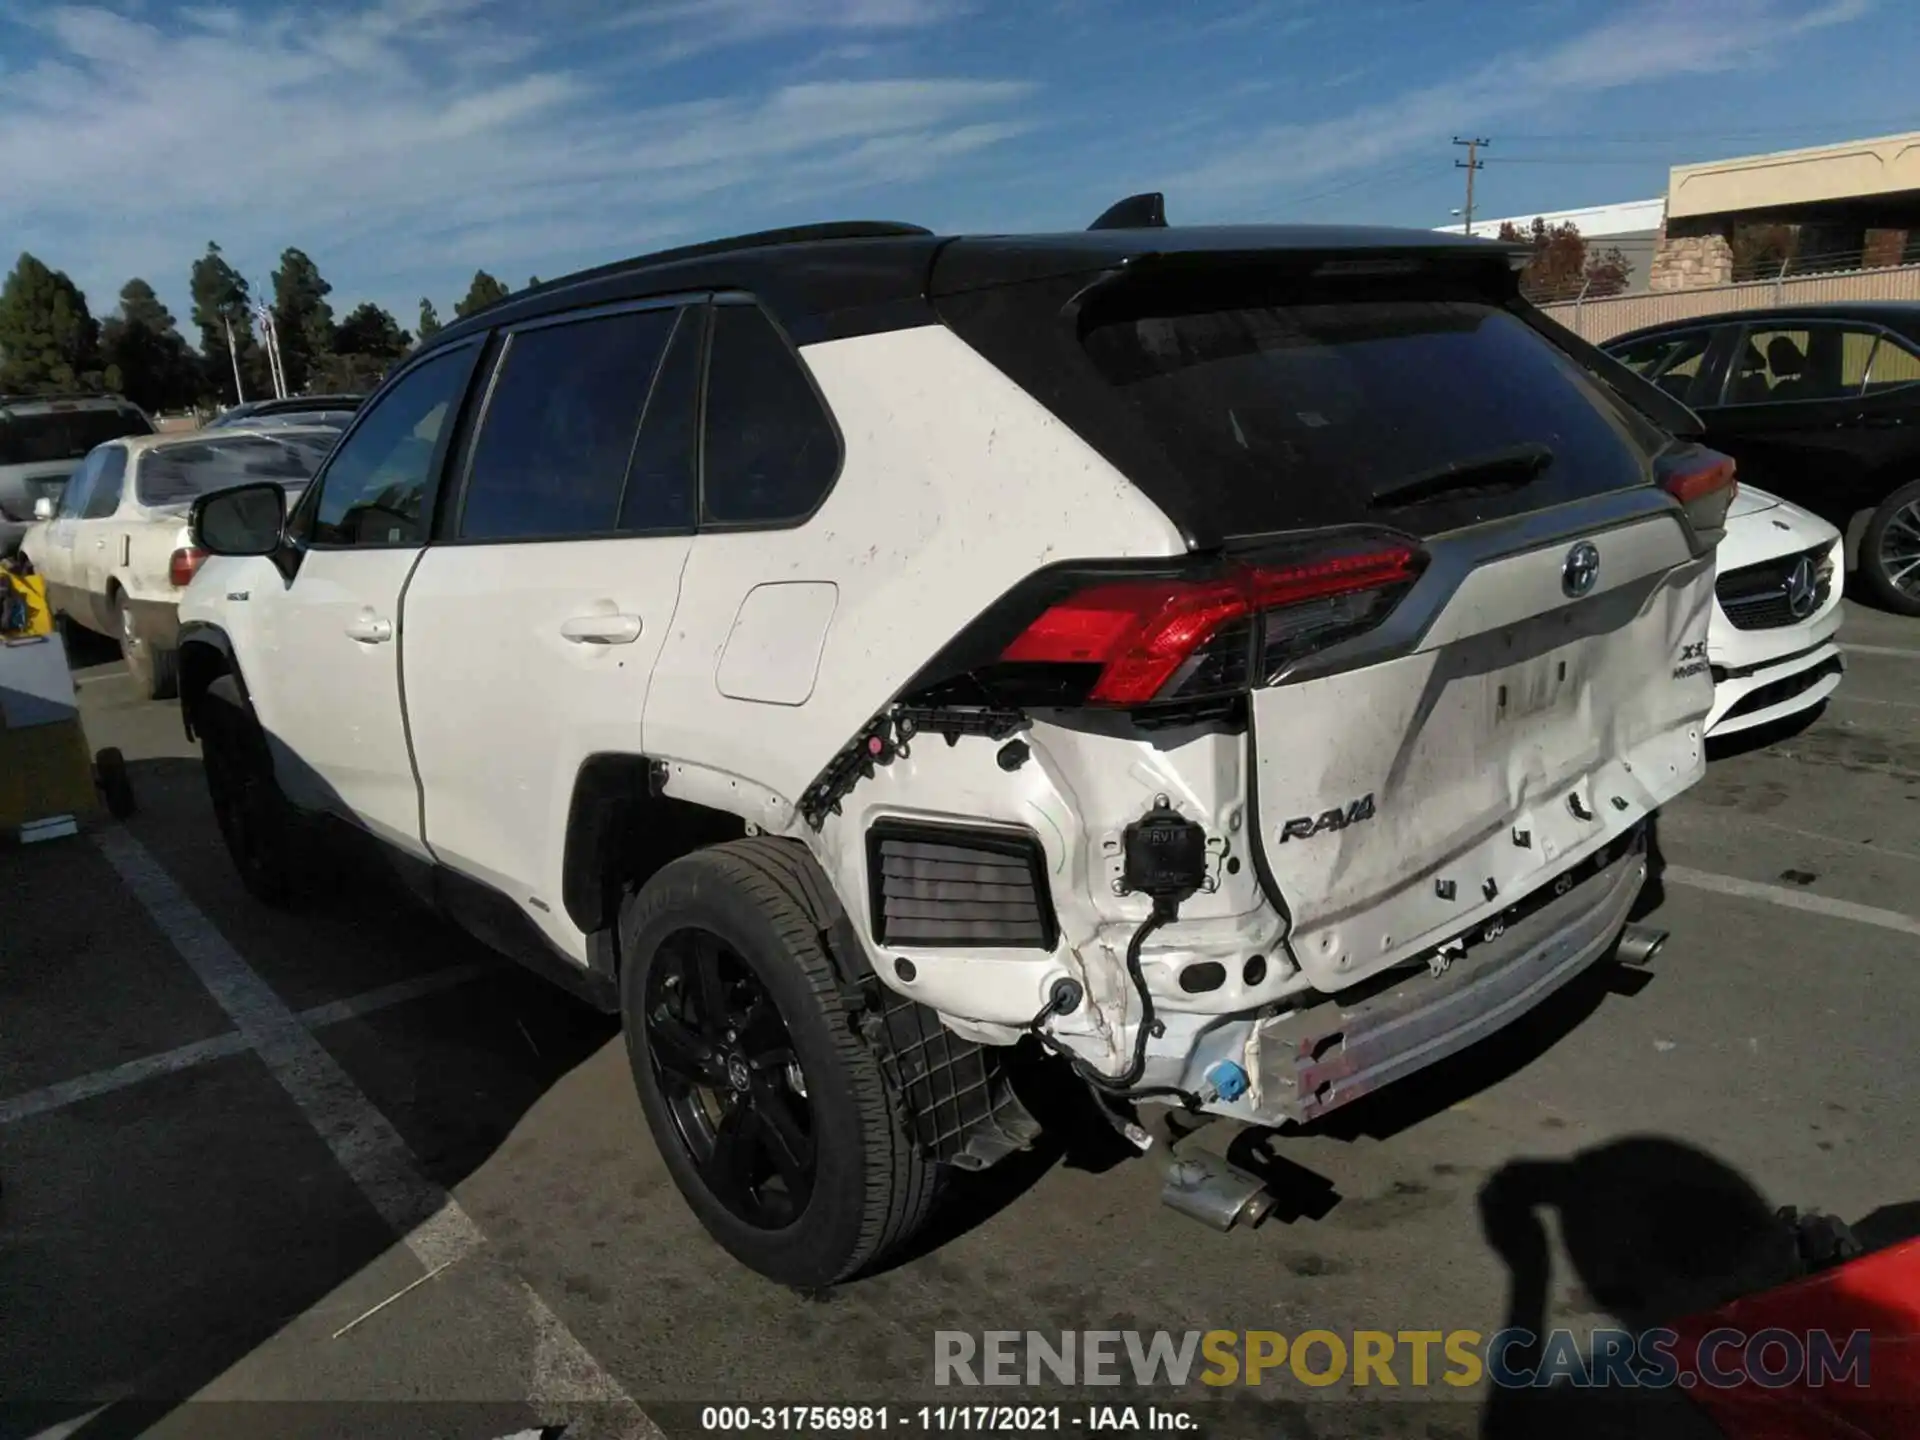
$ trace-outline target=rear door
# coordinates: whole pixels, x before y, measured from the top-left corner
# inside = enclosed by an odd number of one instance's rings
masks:
[[[442,509],[441,533],[407,586],[403,614],[407,716],[422,789],[425,838],[437,859],[511,897],[566,951],[585,961],[583,932],[565,913],[561,881],[570,802],[581,767],[595,754],[641,755],[641,722],[654,662],[667,635],[695,522],[697,411],[705,304],[653,303],[533,322],[507,332],[457,490]]]
[[[1714,395],[1696,407],[1708,427],[1712,443],[1739,461],[1741,480],[1813,510],[1842,525],[1863,477],[1857,424],[1869,366],[1880,336],[1876,327],[1821,321],[1775,319],[1748,322],[1733,339],[1724,380]]]

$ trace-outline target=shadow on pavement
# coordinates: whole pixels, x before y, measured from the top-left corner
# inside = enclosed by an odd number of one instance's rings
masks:
[[[1490,1177],[1478,1196],[1483,1234],[1510,1272],[1506,1327],[1528,1333],[1503,1353],[1510,1374],[1553,1373],[1565,1363],[1546,1365],[1551,1247],[1543,1216],[1553,1215],[1568,1263],[1592,1305],[1634,1335],[1719,1311],[1731,1302],[1772,1291],[1845,1257],[1855,1236],[1871,1250],[1920,1228],[1920,1205],[1887,1207],[1849,1231],[1825,1216],[1798,1217],[1773,1205],[1739,1172],[1702,1150],[1669,1138],[1644,1135],[1615,1141],[1560,1160],[1514,1160]],[[1481,1424],[1483,1440],[1597,1440],[1601,1437],[1715,1437],[1725,1434],[1681,1388],[1586,1388],[1563,1377],[1543,1386],[1493,1387]],[[1847,1323],[1880,1334],[1910,1332],[1913,1317],[1856,1305]],[[1891,1431],[1795,1430],[1781,1434],[1895,1434]],[[1592,1374],[1590,1354],[1578,1363],[1581,1371]],[[1684,1343],[1674,1352],[1687,1367]]]

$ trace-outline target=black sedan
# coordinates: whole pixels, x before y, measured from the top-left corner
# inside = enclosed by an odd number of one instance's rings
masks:
[[[1874,600],[1897,612],[1920,616],[1920,303],[1864,302],[1745,311],[1670,322],[1616,337],[1601,347],[1697,411],[1707,427],[1706,443],[1735,457],[1742,481],[1822,515],[1857,544],[1857,573]]]

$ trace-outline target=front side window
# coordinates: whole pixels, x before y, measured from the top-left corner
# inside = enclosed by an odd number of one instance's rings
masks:
[[[458,537],[468,540],[555,538],[611,533],[617,525],[624,482],[653,377],[679,312],[670,308],[630,312],[539,327],[515,334],[507,347],[475,446],[458,525]]]
[[[100,519],[114,516],[119,506],[128,456],[125,448],[116,444],[101,447],[91,484],[80,515],[81,519]]]
[[[425,505],[442,436],[451,424],[474,359],[474,346],[468,345],[435,354],[410,371],[382,396],[357,427],[340,442],[320,480],[317,501],[306,507],[297,530],[311,544],[331,547],[418,545],[425,536]]]
[[[801,520],[820,504],[837,475],[841,458],[837,433],[797,355],[758,305],[729,303],[714,309],[708,372],[702,490],[702,520],[718,524],[780,524]]]
[[[81,515],[104,456],[104,447],[88,455],[68,480],[62,492],[56,514],[60,519],[75,519]]]

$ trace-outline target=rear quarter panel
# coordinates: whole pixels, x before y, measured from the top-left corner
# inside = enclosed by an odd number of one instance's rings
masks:
[[[701,534],[685,569],[671,633],[658,663],[643,724],[650,756],[756,782],[790,805],[822,767],[938,649],[1014,584],[1042,566],[1074,558],[1153,556],[1183,553],[1185,544],[1173,523],[1109,463],[979,354],[942,326],[930,326],[813,345],[801,351],[841,428],[846,456],[839,479],[818,513],[796,529]],[[717,678],[744,601],[755,586],[773,582],[816,582],[837,587],[810,693],[797,705],[727,697]]]

